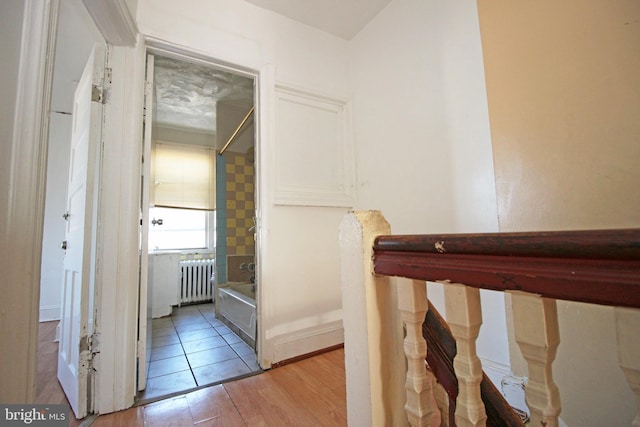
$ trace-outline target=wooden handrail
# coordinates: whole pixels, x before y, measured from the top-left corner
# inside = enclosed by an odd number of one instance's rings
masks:
[[[640,308],[640,229],[559,232],[378,236],[374,241],[372,253],[374,274],[403,277],[419,280],[458,283],[475,288],[503,291],[521,291],[547,298],[600,304],[621,307]],[[458,390],[458,372],[453,370],[453,361],[456,356],[456,341],[446,323],[431,305],[423,325],[423,335],[427,343],[427,361],[436,378],[449,395],[450,407],[455,409]],[[484,374],[479,390],[486,410],[487,426],[512,426],[523,425]],[[557,388],[550,378],[536,380],[545,390],[546,398],[552,399]],[[543,346],[553,361],[556,348]],[[560,409],[558,400],[548,406],[552,412]],[[450,424],[454,425],[453,413],[449,412]],[[537,418],[546,416],[537,408]]]
[[[640,260],[640,229],[614,229],[606,230],[494,233],[413,235],[397,235],[376,237],[374,249],[381,251],[438,253],[469,255],[523,256],[527,257],[564,258],[628,260]]]
[[[462,283],[468,286],[501,291],[523,291],[551,298],[615,306],[640,308],[640,229],[558,232],[467,234],[379,236],[373,244],[373,255],[374,272],[381,275],[407,277],[413,279]]]
[[[512,410],[506,411],[508,419],[493,410],[506,404],[487,402],[487,395],[497,394],[486,388],[476,344],[482,324],[482,307],[479,288],[511,292],[513,337],[527,366],[526,402],[532,424],[557,426],[562,408],[559,390],[553,378],[552,369],[560,343],[560,335],[556,299],[585,302],[614,306],[617,350],[621,368],[636,398],[640,401],[640,367],[636,337],[640,320],[640,229],[555,232],[391,236],[390,226],[379,211],[355,211],[345,215],[340,228],[343,282],[343,300],[345,340],[351,344],[345,347],[349,414],[353,420],[366,418],[370,426],[439,424],[442,417],[449,417],[449,425],[518,425]],[[434,308],[427,303],[429,290],[424,281],[441,282],[448,323],[432,321],[437,318]],[[450,409],[455,405],[454,414],[443,411],[446,401],[441,386],[448,391]],[[427,359],[431,373],[422,371],[422,359]],[[406,364],[399,363],[402,348]],[[640,419],[639,410],[634,423]]]

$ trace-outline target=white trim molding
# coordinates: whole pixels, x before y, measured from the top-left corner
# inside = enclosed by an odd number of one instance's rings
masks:
[[[138,248],[140,187],[132,184],[139,183],[142,133],[141,116],[143,106],[145,55],[144,45],[140,43],[134,48],[109,46],[107,66],[112,70],[109,95],[104,114],[96,257],[95,332],[98,351],[93,361],[96,371],[94,412],[104,414],[132,407],[136,393],[136,367],[138,315],[139,255]]]
[[[97,27],[100,31],[107,42],[114,46],[124,46],[133,47],[136,43],[138,31],[135,19],[133,15],[136,11],[131,11],[124,0],[82,0]]]
[[[275,204],[286,205],[338,207],[353,207],[355,200],[355,180],[354,153],[350,127],[350,104],[346,101],[314,93],[289,86],[276,85],[276,121],[275,168],[276,184],[274,198]]]
[[[273,356],[271,360],[263,362],[269,366],[274,363],[281,362],[301,355],[328,348],[344,343],[344,331],[342,325],[342,320],[336,320],[334,321],[301,330],[298,330],[278,336],[273,338]]]
[[[0,401],[4,403],[17,403],[32,402],[35,398],[40,272],[44,213],[46,167],[49,114],[53,69],[53,60],[58,4],[57,0],[25,0],[22,4],[22,14],[16,17],[18,8],[8,8],[8,12],[21,21],[21,25],[14,27],[14,32],[22,32],[19,38],[7,41],[7,51],[12,55],[9,67],[17,64],[17,72],[6,74],[15,76],[15,98],[6,101],[14,102],[12,127],[2,133],[9,137],[6,145],[0,149],[3,159],[0,164],[9,171],[0,175],[8,181],[2,183],[0,230],[0,252],[7,255],[0,265],[3,272],[3,309],[0,315],[0,338],[3,343],[10,343],[11,350],[0,352],[0,377],[3,385],[0,389]]]
[[[39,322],[44,322],[55,321],[60,320],[60,309],[61,309],[60,305],[49,305],[45,306],[41,306],[39,313]]]

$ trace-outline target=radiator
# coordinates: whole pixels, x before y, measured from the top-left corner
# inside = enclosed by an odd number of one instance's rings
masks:
[[[202,260],[188,260],[180,261],[181,276],[180,287],[180,296],[179,305],[211,301],[213,300],[213,291],[214,269],[215,264],[214,259],[204,259]]]

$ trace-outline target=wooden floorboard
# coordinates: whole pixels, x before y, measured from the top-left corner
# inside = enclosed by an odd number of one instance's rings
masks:
[[[344,363],[344,350],[340,348],[270,370],[262,374],[223,384],[205,388],[183,395],[118,412],[97,417],[91,427],[130,427],[141,426],[164,427],[174,426],[179,427],[195,425],[199,427],[294,426],[346,426],[346,397]],[[56,322],[40,323],[40,338],[38,358],[38,375],[36,389],[37,403],[68,403],[56,378],[58,345],[54,342]],[[81,423],[71,416],[70,426],[75,427]]]

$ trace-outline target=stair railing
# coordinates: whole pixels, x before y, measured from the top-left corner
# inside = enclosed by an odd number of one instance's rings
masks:
[[[556,304],[557,299],[615,306],[620,365],[640,406],[640,309],[640,230],[612,230],[533,233],[493,233],[489,234],[392,236],[387,222],[377,210],[348,213],[341,224],[340,237],[342,258],[343,306],[348,417],[349,425],[388,426],[429,426],[452,425],[462,426],[517,425],[517,421],[486,418],[495,408],[485,408],[482,367],[474,348],[482,319],[479,289],[489,289],[511,293],[515,337],[528,368],[526,399],[531,415],[531,426],[557,427],[561,408],[559,392],[552,375],[552,366],[560,340]],[[429,312],[426,281],[443,282],[448,329],[455,340],[454,379],[438,373],[435,364],[427,371],[425,364],[429,350],[423,334]],[[443,409],[443,400],[437,390],[441,385],[454,400],[455,412],[451,418]],[[431,341],[433,347],[453,345]],[[632,425],[640,426],[639,411]]]

